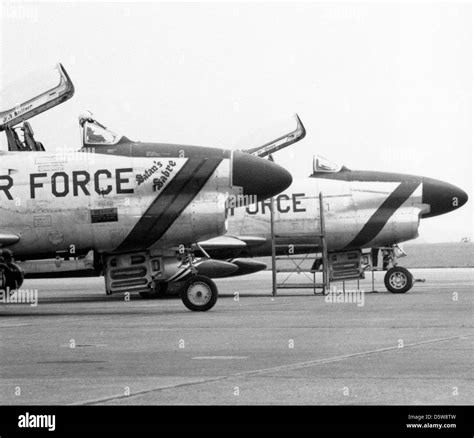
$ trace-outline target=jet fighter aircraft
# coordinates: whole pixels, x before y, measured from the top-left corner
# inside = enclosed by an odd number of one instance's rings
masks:
[[[323,197],[327,248],[332,276],[333,281],[351,278],[362,278],[364,273],[363,250],[368,249],[373,266],[377,266],[379,251],[383,254],[383,269],[387,271],[385,275],[385,286],[391,293],[405,293],[413,286],[413,277],[409,271],[397,264],[397,257],[404,254],[397,244],[417,238],[420,220],[451,212],[463,206],[468,200],[467,194],[461,189],[448,183],[430,178],[399,173],[354,170],[333,163],[321,157],[314,157],[313,172],[308,178],[295,178],[290,188],[274,198],[274,221],[277,255],[311,253],[320,253],[322,249],[320,217],[319,192]],[[242,266],[242,270],[247,273],[265,269],[265,264],[245,257],[271,256],[272,248],[270,214],[271,200],[265,200],[252,205],[230,210],[228,235],[200,243],[212,258],[226,259]],[[347,272],[337,271],[336,265],[343,266],[344,262],[350,266]],[[316,271],[321,263],[318,258],[312,267]]]
[[[204,311],[213,307],[217,299],[217,287],[209,277],[212,272],[234,272],[238,267],[224,261],[210,260],[197,264],[193,252],[198,242],[226,233],[227,215],[226,203],[229,198],[238,197],[245,204],[275,196],[290,185],[292,177],[284,168],[265,159],[242,152],[219,148],[138,142],[116,134],[94,119],[90,112],[79,117],[83,135],[83,148],[78,152],[45,152],[47,148],[36,140],[28,119],[72,97],[75,89],[63,66],[58,64],[44,89],[29,96],[24,95],[33,84],[37,89],[41,79],[30,78],[26,87],[17,88],[22,95],[3,96],[0,117],[0,131],[6,131],[9,150],[0,152],[0,200],[2,208],[0,219],[0,245],[17,259],[25,260],[56,257],[66,254],[83,255],[93,250],[95,268],[104,275],[106,293],[129,292],[150,293],[163,287],[183,266],[190,272],[180,294],[184,304],[191,310]],[[19,288],[22,282],[18,267],[10,261],[0,265],[0,288]]]
[[[331,270],[332,281],[363,277],[367,264],[363,263],[369,253],[372,266],[377,266],[379,253],[383,255],[382,268],[386,270],[385,285],[390,292],[403,293],[411,289],[414,280],[410,272],[399,265],[397,259],[403,252],[397,245],[417,237],[420,220],[453,211],[466,203],[468,198],[464,191],[448,183],[426,177],[386,172],[352,170],[344,166],[335,164],[321,157],[315,157],[312,174],[306,178],[295,178],[290,188],[274,198],[274,220],[277,249],[277,255],[292,254],[317,254],[312,270],[316,271],[321,264],[322,243],[321,239],[319,193],[323,195],[327,248],[330,267],[347,264],[344,260],[350,257],[351,273]],[[159,296],[166,292],[168,283],[184,281],[197,269],[212,278],[220,278],[244,275],[266,269],[267,265],[251,258],[272,255],[271,223],[270,218],[271,199],[265,199],[257,203],[247,202],[244,207],[227,202],[228,230],[226,235],[199,241],[195,248],[196,258],[192,266],[188,263],[177,265],[173,263],[163,282],[158,283],[158,287],[140,293],[141,297],[150,298]],[[272,158],[275,152],[304,138],[306,131],[300,119],[296,116],[297,126],[295,130],[262,146],[244,150],[242,154]],[[85,257],[83,269],[89,275],[101,274],[100,263],[97,267],[97,254],[91,252],[91,257]],[[66,271],[49,269],[45,266],[40,276],[74,276],[80,266]],[[86,116],[81,123],[84,127],[84,145],[86,149],[89,141],[87,128],[101,129],[101,125]],[[162,145],[168,153],[176,153],[176,145]],[[96,266],[95,270],[89,269],[87,264]],[[117,153],[117,149],[112,148],[109,153]],[[62,265],[58,260],[57,267]]]

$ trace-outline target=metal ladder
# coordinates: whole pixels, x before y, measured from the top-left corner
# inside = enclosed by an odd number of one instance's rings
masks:
[[[323,197],[322,191],[319,193],[320,225],[320,234],[315,236],[321,239],[322,255],[322,283],[316,282],[316,275],[317,271],[313,269],[304,269],[300,266],[306,261],[311,260],[312,255],[308,254],[295,256],[290,254],[282,256],[277,254],[279,248],[289,248],[287,244],[283,245],[277,243],[278,238],[287,237],[291,236],[277,235],[275,232],[275,221],[274,198],[271,199],[271,216],[270,214],[271,226],[272,256],[272,295],[276,297],[278,289],[312,289],[316,295],[317,289],[322,289],[322,294],[327,294],[330,288],[329,267],[327,247],[324,210]],[[290,278],[295,274],[301,274],[302,272],[310,282],[301,283],[289,282]],[[282,260],[291,261],[295,264],[295,268],[278,268],[277,262]],[[288,273],[287,277],[280,283],[277,280],[277,273]],[[294,248],[301,247],[307,247],[307,245],[290,245]]]

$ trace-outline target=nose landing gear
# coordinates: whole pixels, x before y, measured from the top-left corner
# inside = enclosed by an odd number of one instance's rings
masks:
[[[387,269],[389,265],[393,266],[387,270],[384,279],[384,283],[388,291],[392,293],[406,293],[412,288],[414,281],[413,275],[405,268],[397,265],[396,259],[402,256],[406,256],[406,253],[397,245],[389,247],[383,248],[382,249],[383,270]]]
[[[386,272],[384,279],[385,286],[389,292],[394,293],[405,293],[411,289],[413,285],[413,275],[405,268],[398,266],[394,266]]]
[[[212,308],[216,303],[218,296],[218,291],[216,285],[210,278],[199,275],[195,275],[188,279],[182,287],[181,290],[181,298],[185,306],[192,311],[206,311]]]

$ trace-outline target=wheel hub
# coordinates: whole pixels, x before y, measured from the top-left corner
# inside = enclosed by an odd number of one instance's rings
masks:
[[[187,294],[189,301],[193,304],[198,306],[202,306],[208,303],[211,299],[212,295],[210,287],[206,283],[198,281],[193,283],[188,287]]]
[[[402,289],[407,283],[407,278],[404,274],[400,272],[395,272],[397,273],[394,273],[390,276],[389,281],[390,285],[395,289]]]

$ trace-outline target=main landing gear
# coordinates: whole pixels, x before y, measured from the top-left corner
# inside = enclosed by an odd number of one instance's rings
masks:
[[[194,247],[188,248],[181,245],[179,248],[179,257],[181,261],[181,267],[186,266],[189,270],[189,276],[182,285],[180,291],[180,296],[184,305],[190,310],[195,311],[206,311],[211,309],[216,304],[218,297],[218,290],[216,285],[209,277],[202,275],[198,275],[194,263],[195,259],[194,254]],[[207,254],[201,249],[206,256]]]
[[[192,275],[180,285],[179,292],[181,298],[185,306],[192,311],[206,311],[212,308],[216,303],[218,296],[218,290],[216,284],[208,277],[201,275]],[[156,299],[163,298],[166,296],[168,289],[168,283],[162,282],[157,284],[153,290],[140,292],[139,295],[145,299]]]
[[[106,294],[123,293],[137,293],[144,299],[151,299],[162,298],[179,290],[184,306],[193,311],[207,311],[215,305],[218,297],[218,291],[214,282],[203,272],[199,273],[195,263],[195,258],[193,254],[193,249],[180,245],[177,255],[152,255],[146,251],[118,254],[110,254],[102,256],[101,262],[97,264],[97,269],[104,273]]]
[[[181,289],[181,298],[185,306],[192,311],[206,311],[212,308],[216,303],[218,296],[218,290],[216,285],[210,278],[200,275],[194,275],[186,281]]]
[[[184,275],[180,276],[180,280],[184,280],[180,288],[180,295],[184,305],[190,310],[197,312],[204,312],[213,308],[217,301],[218,293],[217,286],[210,278],[203,275],[199,275],[195,265],[194,248],[181,245],[178,250],[178,258],[181,262],[180,268],[184,270]],[[206,252],[200,248],[206,257]]]
[[[13,262],[13,257],[11,251],[5,248],[0,254],[0,289],[4,289],[8,291],[16,290],[22,285],[24,278],[24,272],[20,266]]]

